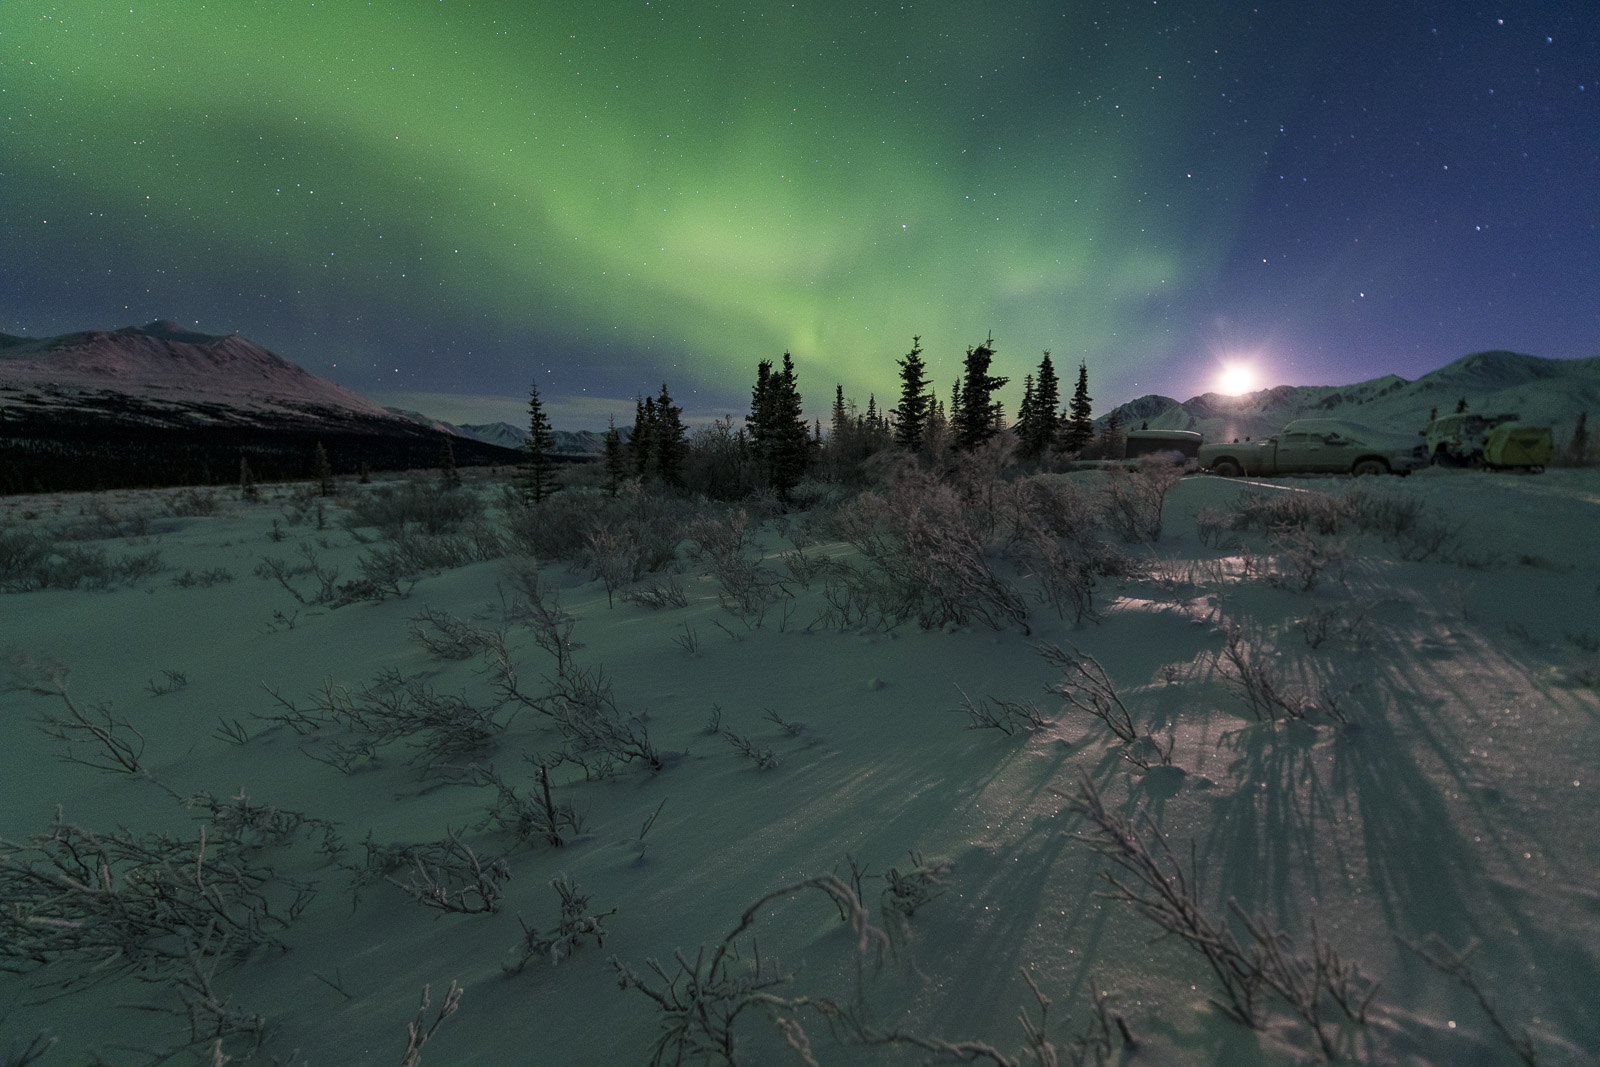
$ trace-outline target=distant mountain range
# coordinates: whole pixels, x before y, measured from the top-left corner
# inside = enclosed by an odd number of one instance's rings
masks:
[[[336,472],[430,467],[438,464],[446,439],[451,441],[458,465],[516,463],[517,452],[471,437],[452,437],[395,414],[239,336],[210,336],[160,319],[144,326],[31,339],[0,333],[0,492],[231,482],[238,479],[241,457],[260,479],[304,478],[310,474],[317,444],[323,445]]]
[[[262,479],[308,477],[317,443],[323,444],[336,471],[424,468],[436,465],[447,439],[461,465],[516,463],[527,431],[507,423],[454,425],[414,411],[384,407],[307,371],[241,336],[210,336],[162,319],[143,326],[35,339],[0,334],[0,492],[233,482],[242,456]],[[1482,413],[1517,412],[1523,420],[1551,426],[1563,442],[1582,411],[1600,413],[1600,359],[1556,360],[1502,351],[1471,354],[1412,382],[1390,375],[1347,386],[1282,386],[1238,396],[1209,393],[1183,401],[1150,394],[1113,409],[1126,428],[1197,430],[1209,441],[1270,435],[1294,418],[1331,415],[1383,429],[1410,433],[1423,427],[1433,411],[1451,413],[1460,400]],[[596,431],[555,431],[557,455],[574,461],[602,455],[605,435]]]
[[[389,407],[385,411],[421,425],[496,446],[521,450],[525,446],[528,436],[527,430],[503,421],[484,424],[452,424],[412,410]],[[601,432],[553,430],[554,444],[553,452],[558,455],[580,458],[597,458],[604,454],[605,433]],[[619,437],[625,442],[631,437],[631,428],[618,427]]]
[[[1337,417],[1377,429],[1409,433],[1425,428],[1431,413],[1448,414],[1464,399],[1471,411],[1488,414],[1514,412],[1524,421],[1553,427],[1557,442],[1565,443],[1582,411],[1600,417],[1600,358],[1557,360],[1503,351],[1489,351],[1468,355],[1410,382],[1393,374],[1346,386],[1281,386],[1237,396],[1209,393],[1181,402],[1165,396],[1148,395],[1114,408],[1126,429],[1198,430],[1208,442],[1272,435],[1293,419],[1305,417]],[[1109,411],[1095,421],[1102,425],[1111,417]]]

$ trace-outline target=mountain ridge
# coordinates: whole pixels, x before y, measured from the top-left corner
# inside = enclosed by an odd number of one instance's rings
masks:
[[[171,320],[156,320],[148,324],[107,331],[94,330],[34,339],[7,337],[0,351],[0,393],[30,389],[70,405],[76,392],[112,392],[154,403],[217,404],[238,409],[238,417],[250,417],[251,413],[300,414],[319,408],[373,418],[389,417],[382,407],[353,391],[324,379],[239,334],[209,335],[187,330]]]
[[[0,337],[0,493],[230,482],[236,479],[244,461],[261,480],[310,477],[319,451],[325,452],[336,472],[425,468],[439,464],[444,442],[451,441],[458,465],[513,464],[520,457],[512,450],[409,421],[346,388],[320,377],[237,334],[218,336],[197,333],[167,319],[142,325],[37,338]]]
[[[1115,412],[1126,428],[1198,431],[1209,441],[1272,435],[1293,419],[1334,415],[1378,429],[1409,434],[1424,428],[1432,412],[1447,414],[1465,399],[1470,410],[1485,413],[1516,412],[1522,421],[1551,426],[1559,441],[1569,434],[1581,412],[1600,410],[1600,357],[1560,360],[1501,350],[1491,350],[1465,355],[1412,381],[1392,374],[1342,386],[1277,386],[1236,396],[1210,392],[1182,401],[1152,393],[1113,408],[1094,419],[1102,428]]]

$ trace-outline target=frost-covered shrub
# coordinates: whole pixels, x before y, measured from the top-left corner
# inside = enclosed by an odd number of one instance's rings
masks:
[[[1012,584],[996,573],[988,558],[989,538],[996,525],[998,499],[967,497],[933,473],[906,462],[887,478],[880,490],[863,493],[836,513],[835,535],[855,547],[868,565],[865,570],[840,570],[839,581],[850,586],[870,612],[892,625],[914,617],[923,628],[980,621],[996,629],[1010,623],[1028,632],[1026,604]]]
[[[1041,478],[1027,478],[1011,483],[1007,503],[1007,519],[1013,540],[1024,539],[1037,532],[1068,542],[1084,554],[1090,554],[1102,541],[1101,531],[1105,518],[1105,498],[1071,482]]]
[[[553,967],[563,958],[571,956],[585,937],[593,937],[597,946],[603,947],[606,932],[601,921],[616,913],[616,908],[595,914],[589,907],[589,894],[579,892],[577,884],[563,873],[550,882],[560,900],[560,916],[554,928],[544,934],[518,917],[523,929],[523,937],[517,948],[521,956],[514,964],[502,965],[507,974],[518,974],[534,959],[547,959]]]
[[[1038,577],[1040,597],[1064,618],[1070,617],[1075,624],[1098,618],[1093,605],[1093,593],[1099,576],[1127,576],[1135,570],[1132,562],[1103,538],[1107,501],[1104,495],[1086,490],[1074,483],[1048,479],[1025,479],[1012,484],[1007,502],[1008,554],[1026,571]]]
[[[1252,489],[1242,490],[1229,506],[1235,530],[1257,530],[1265,533],[1284,528],[1304,528],[1326,536],[1338,533],[1348,516],[1346,500],[1322,493],[1312,492],[1269,492]]]
[[[684,531],[696,547],[696,554],[702,566],[719,582],[724,606],[736,615],[759,621],[780,594],[776,575],[749,554],[751,535],[748,513],[742,508],[725,516],[710,516],[692,521]]]
[[[698,428],[687,438],[680,475],[683,488],[690,493],[716,500],[732,501],[742,499],[758,489],[763,483],[762,473],[753,459],[746,441],[742,441],[730,415]]]
[[[178,491],[166,500],[166,510],[169,515],[176,517],[186,517],[209,516],[217,513],[220,503],[215,491],[188,487]]]
[[[432,535],[454,533],[464,525],[483,516],[486,507],[477,494],[466,488],[441,488],[439,480],[432,477],[415,477],[396,484],[378,486],[351,498],[347,503],[346,528],[353,530],[364,527],[376,528],[383,539],[392,540],[417,533]]]
[[[1162,513],[1166,496],[1182,477],[1183,468],[1161,459],[1148,457],[1131,473],[1119,467],[1112,469],[1103,490],[1105,498],[1104,514],[1111,529],[1125,542],[1159,541],[1162,531]]]
[[[562,492],[535,505],[508,507],[505,517],[510,550],[543,560],[564,560],[592,567],[590,536],[595,529],[611,530],[618,543],[629,545],[633,558],[628,570],[639,577],[662,568],[674,557],[692,506],[662,489],[633,481],[626,483],[615,497],[600,493]]]
[[[1228,533],[1234,526],[1233,516],[1222,509],[1208,505],[1199,509],[1195,515],[1197,537],[1203,545],[1221,551],[1230,551],[1238,547],[1238,539],[1230,537]]]
[[[50,531],[0,527],[0,592],[25,592],[46,589],[78,589],[105,590],[136,583],[161,571],[165,568],[159,550],[110,556],[104,548],[61,541]]]
[[[1268,580],[1273,586],[1301,591],[1309,591],[1319,584],[1327,570],[1331,567],[1337,572],[1349,556],[1348,546],[1344,541],[1315,537],[1303,527],[1286,526],[1274,530],[1269,539],[1276,553],[1272,569],[1267,573]]]

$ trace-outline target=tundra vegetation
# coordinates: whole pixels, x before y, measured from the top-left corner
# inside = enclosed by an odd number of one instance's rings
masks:
[[[1582,880],[1600,865],[1592,823],[1600,568],[1591,539],[1517,541],[1506,529],[1580,530],[1594,472],[1553,469],[1536,495],[1508,476],[1473,484],[1499,507],[1473,522],[1457,506],[1468,471],[1377,487],[1340,478],[1244,487],[1151,460],[1130,469],[1070,469],[1090,449],[1086,375],[1063,413],[1049,354],[1030,378],[1017,435],[993,402],[995,342],[974,345],[947,407],[913,344],[899,364],[905,395],[856,407],[839,389],[828,433],[799,421],[800,375],[790,358],[761,365],[748,417],[688,429],[665,386],[594,466],[550,467],[536,444],[520,471],[465,468],[205,490],[14,498],[0,502],[0,628],[7,746],[0,753],[0,1063],[19,1064],[602,1063],[1024,1063],[1585,1062],[1599,1050],[1597,921]]]

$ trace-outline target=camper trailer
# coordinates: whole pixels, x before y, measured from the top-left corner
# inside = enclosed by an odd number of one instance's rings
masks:
[[[1124,459],[1134,459],[1149,455],[1166,456],[1184,462],[1195,459],[1202,442],[1202,434],[1193,431],[1155,430],[1141,430],[1127,431]]]

